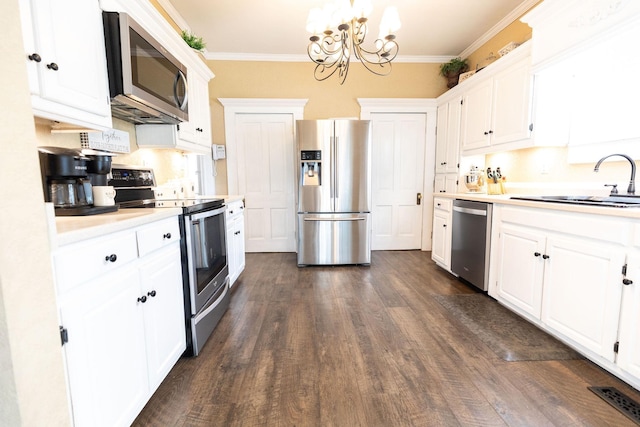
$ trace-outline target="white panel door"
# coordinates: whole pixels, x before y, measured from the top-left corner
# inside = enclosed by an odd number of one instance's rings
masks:
[[[295,252],[295,200],[294,195],[295,181],[293,173],[294,139],[293,114],[236,114],[236,127],[238,158],[238,190],[245,198],[245,240],[247,252]]]
[[[426,136],[426,114],[422,113],[391,114],[383,113],[371,114],[372,129],[372,250],[401,250],[421,248],[422,226],[422,206],[418,204],[418,194],[424,195],[424,171]]]

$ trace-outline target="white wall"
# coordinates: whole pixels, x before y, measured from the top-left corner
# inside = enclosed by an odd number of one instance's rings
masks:
[[[2,1],[0,27],[6,36],[0,46],[0,55],[3,59],[0,78],[4,83],[0,122],[2,131],[0,138],[0,416],[0,426],[65,426],[71,424],[64,374],[49,248],[47,223],[40,179],[35,132],[26,77],[26,71],[17,0]]]

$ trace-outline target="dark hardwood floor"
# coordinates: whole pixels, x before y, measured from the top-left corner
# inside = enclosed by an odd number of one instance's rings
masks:
[[[636,425],[586,388],[590,386],[612,386],[640,401],[640,393],[587,360],[565,360],[504,362],[433,298],[437,295],[469,293],[475,292],[432,263],[429,252],[409,251],[373,252],[371,267],[297,267],[294,253],[247,254],[246,268],[234,288],[231,305],[198,358],[181,358],[137,419],[135,426],[526,426],[629,426]]]

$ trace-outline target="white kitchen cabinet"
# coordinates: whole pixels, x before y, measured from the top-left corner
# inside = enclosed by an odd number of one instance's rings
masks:
[[[458,173],[460,134],[460,125],[462,98],[458,96],[438,106],[437,111],[437,130],[436,139],[435,174],[446,173]]]
[[[245,265],[244,214],[244,200],[236,200],[228,203],[226,214],[227,256],[229,269],[230,287],[232,286],[244,269]]]
[[[136,137],[138,146],[145,148],[171,148],[199,154],[211,155],[211,139],[210,110],[208,92],[208,80],[196,73],[188,71],[188,101],[189,121],[174,125],[157,124],[136,126]]]
[[[60,296],[59,303],[62,323],[68,332],[68,341],[64,346],[74,422],[74,426],[128,426],[147,401],[149,395],[143,310],[137,299],[141,297],[140,278],[135,265],[125,265],[119,269],[90,281],[67,295]]]
[[[623,302],[620,320],[619,343],[619,349],[617,363],[620,368],[634,377],[640,380],[640,252],[635,248],[627,257],[627,269],[623,284]]]
[[[167,219],[118,233],[114,236],[99,237],[61,247],[54,254],[60,318],[69,340],[64,345],[74,422],[75,426],[129,426],[186,348],[184,306],[179,229],[176,217]],[[86,261],[94,267],[65,274],[61,271],[71,268],[74,260],[81,267]],[[82,280],[72,280],[72,286],[59,283],[79,274]],[[136,257],[128,256],[133,247]],[[95,255],[100,259],[90,262]],[[104,263],[105,268],[95,266]]]
[[[546,260],[542,309],[542,322],[547,326],[596,354],[612,362],[615,357],[613,345],[616,341],[621,301],[621,271],[625,258],[624,249],[614,245],[602,242],[594,242],[578,237],[548,237],[545,253],[549,258]]]
[[[630,233],[628,222],[595,215],[551,211],[543,209],[509,207],[503,206],[493,210],[498,229],[499,240],[492,254],[495,270],[492,275],[496,287],[489,292],[499,301],[542,326],[551,333],[608,362],[613,362],[615,356],[613,348],[617,335],[622,291],[621,270],[625,260],[625,248],[623,244]]]
[[[461,149],[464,154],[487,152],[489,148],[495,149],[504,149],[503,144],[514,143],[530,138],[533,125],[531,121],[532,101],[532,82],[533,78],[530,73],[529,56],[524,56],[515,63],[491,76],[476,82],[464,93],[462,103],[461,136]],[[483,73],[479,73],[477,78],[481,78]]]
[[[185,350],[186,343],[185,318],[183,302],[182,273],[179,244],[174,244],[169,248],[161,250],[156,256],[149,256],[150,260],[140,267],[142,295],[147,295],[147,301],[144,306],[144,314],[145,336],[150,390],[155,391]],[[180,282],[180,286],[175,285]]]
[[[434,200],[433,223],[432,252],[432,260],[445,269],[449,271],[451,266],[452,218],[452,200],[448,199],[435,197]]]
[[[434,180],[434,193],[456,193],[458,189],[458,174],[436,174]]]
[[[536,319],[540,319],[541,312],[544,260],[541,256],[545,254],[545,237],[541,232],[510,224],[503,224],[500,229],[497,253],[497,297],[511,304]]]
[[[97,1],[75,0],[60,2],[49,0],[20,0],[19,4],[21,13],[24,43],[26,51],[25,56],[33,110],[35,116],[70,124],[84,128],[103,130],[112,126],[104,39],[101,10]]]

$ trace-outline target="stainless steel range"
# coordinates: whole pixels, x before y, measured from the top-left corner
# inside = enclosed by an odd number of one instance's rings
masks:
[[[113,179],[108,183],[116,188],[116,203],[122,208],[156,208],[179,207],[183,209],[180,216],[181,246],[187,337],[187,348],[185,355],[197,356],[228,307],[230,298],[226,241],[225,208],[224,199],[214,198],[156,200],[153,189],[156,184],[153,169],[118,165],[112,165]]]

